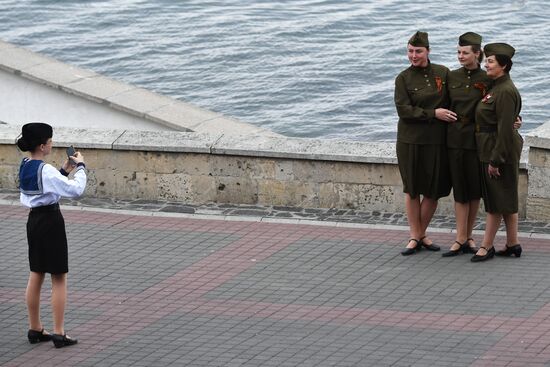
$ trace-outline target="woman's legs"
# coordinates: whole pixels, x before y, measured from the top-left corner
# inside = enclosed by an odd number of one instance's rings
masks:
[[[410,232],[410,237],[418,240],[424,236],[428,226],[437,208],[438,201],[424,196],[420,201],[420,197],[412,198],[409,193],[405,193],[405,199],[406,211]],[[417,246],[416,242],[410,241],[407,247],[412,248]]]
[[[477,218],[477,214],[479,209],[480,203],[480,199],[475,199],[477,200],[471,200],[469,203],[468,221],[467,224],[467,238],[473,238],[473,228],[475,224]]]
[[[461,248],[458,243],[462,244],[466,241],[468,237],[470,209],[470,203],[461,203],[455,201],[455,209],[456,231],[456,242],[451,246],[451,250],[456,251]]]
[[[67,297],[67,274],[65,273],[63,274],[52,274],[51,278],[52,280],[52,292],[51,303],[53,316],[54,328],[53,333],[63,335],[64,333],[64,314]]]
[[[40,318],[40,298],[41,288],[45,277],[45,273],[39,273],[31,271],[29,276],[28,283],[26,290],[26,301],[28,312],[29,325],[29,329],[39,331],[43,328]]]
[[[502,215],[499,213],[487,213],[486,220],[486,225],[482,246],[486,248],[480,248],[476,254],[479,256],[483,256],[487,254],[487,250],[493,247],[495,237],[498,230],[500,226],[502,219]]]
[[[421,233],[419,239],[424,238],[423,242],[427,245],[432,245],[432,240],[425,241],[427,240],[426,231],[437,208],[438,202],[436,199],[429,198],[424,196],[421,203],[420,211]]]
[[[423,233],[422,229],[421,214],[421,205],[419,197],[411,198],[410,194],[405,193],[405,200],[406,212],[409,225],[410,234],[410,238],[418,240]],[[413,248],[417,246],[417,243],[414,241],[409,241],[407,248]]]
[[[506,245],[511,246],[515,246],[513,245],[519,244],[518,233],[518,212],[513,214],[504,214],[503,216],[505,224],[506,230],[506,237],[507,235]]]

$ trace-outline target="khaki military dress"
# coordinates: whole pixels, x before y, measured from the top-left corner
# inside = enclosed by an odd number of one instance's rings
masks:
[[[521,96],[507,73],[493,82],[494,86],[477,105],[475,117],[476,121],[476,141],[478,153],[482,168],[481,173],[482,195],[486,211],[492,213],[509,214],[518,213],[518,197],[519,163],[523,143],[523,139],[513,125],[520,113],[522,104]],[[489,163],[493,166],[498,167],[500,172],[500,178],[490,178],[487,171]]]
[[[451,186],[448,168],[447,150],[445,145],[446,139],[446,123],[435,118],[435,108],[446,107],[448,99],[446,86],[449,70],[444,66],[430,63],[427,67],[423,68],[411,66],[402,72],[396,77],[394,99],[399,119],[398,123],[396,148],[399,168],[403,184],[403,191],[414,198],[421,194],[434,200],[449,195]]]
[[[447,144],[449,160],[449,166],[454,198],[456,202],[464,203],[481,198],[480,164],[477,154],[475,135],[475,111],[478,103],[489,89],[492,83],[491,79],[487,77],[486,72],[480,68],[469,70],[463,67],[450,72],[447,86],[450,100],[450,105],[449,109],[457,113],[457,121],[449,124],[447,128]]]

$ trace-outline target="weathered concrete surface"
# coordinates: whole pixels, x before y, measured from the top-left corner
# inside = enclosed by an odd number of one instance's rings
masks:
[[[312,139],[281,137],[253,136],[247,136],[245,140],[241,137],[227,136],[223,135],[213,148],[212,152],[216,154],[237,155],[299,159],[348,162],[381,163],[388,163],[393,164],[397,163],[395,151],[395,144],[386,142],[365,142],[331,139]]]
[[[529,194],[527,200],[527,212],[526,214],[528,218],[537,218],[543,220],[550,220],[550,122],[547,122],[530,133],[526,137],[526,144],[530,145],[529,156],[529,181],[528,188]]]
[[[182,132],[147,132],[112,130],[108,131],[56,128],[54,134],[55,148],[51,157],[53,163],[59,166],[64,158],[64,147],[73,144],[84,153],[89,170],[88,196],[123,199],[171,200],[189,204],[218,203],[290,206],[310,208],[338,208],[390,212],[404,212],[404,198],[401,181],[396,161],[393,143],[369,143],[314,139],[282,139],[278,137],[249,136],[239,139],[229,138],[222,134],[217,135]],[[21,128],[3,124],[0,128],[0,188],[13,189],[17,188],[17,174],[19,162],[24,155],[12,145]],[[522,168],[520,180],[520,216],[524,217],[527,198],[527,172]],[[438,214],[453,214],[452,197],[440,200]]]

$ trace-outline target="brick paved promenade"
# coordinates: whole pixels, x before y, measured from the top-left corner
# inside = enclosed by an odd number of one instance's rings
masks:
[[[524,253],[520,259],[496,259],[480,264],[470,263],[468,254],[450,259],[426,250],[407,258],[398,254],[408,238],[406,227],[356,224],[356,229],[320,222],[315,225],[237,220],[242,218],[166,216],[108,210],[98,211],[63,208],[69,239],[69,302],[66,314],[66,330],[81,342],[71,348],[55,349],[51,343],[32,345],[26,341],[27,322],[24,295],[28,272],[25,226],[27,209],[4,202],[0,207],[0,248],[2,263],[0,270],[0,366],[368,366],[550,366],[550,236],[545,233],[546,223],[522,223],[543,231],[522,234]],[[52,328],[47,278],[42,297],[42,317],[47,330]],[[445,248],[453,241],[453,233],[441,229],[431,237]]]

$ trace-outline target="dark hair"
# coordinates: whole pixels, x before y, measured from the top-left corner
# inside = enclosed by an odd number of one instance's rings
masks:
[[[16,143],[19,149],[24,152],[27,151],[34,151],[38,146],[42,144],[46,144],[49,138],[48,137],[45,141],[37,140],[32,141],[28,141],[23,137],[22,137],[18,139]]]
[[[476,45],[471,45],[471,48],[474,53],[477,52],[479,52],[478,62],[481,63],[483,60],[484,55],[481,48],[481,45],[474,44]]]
[[[513,63],[510,57],[500,54],[494,54],[495,58],[499,65],[504,68],[504,71],[508,74],[512,68]]]

